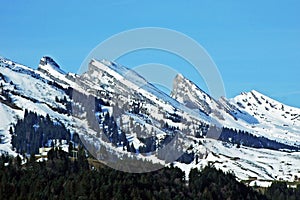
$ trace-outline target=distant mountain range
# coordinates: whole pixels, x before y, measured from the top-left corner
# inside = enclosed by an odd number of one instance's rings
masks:
[[[187,173],[193,168],[201,168],[209,164],[226,171],[232,171],[239,180],[248,180],[252,183],[263,185],[273,180],[296,180],[300,175],[300,109],[285,105],[254,90],[229,99],[223,97],[217,100],[206,93],[191,81],[179,74],[175,78],[170,96],[161,91],[146,80],[136,72],[114,62],[105,60],[91,60],[87,71],[81,75],[64,72],[52,58],[46,56],[41,59],[37,70],[23,65],[5,58],[0,58],[0,132],[1,138],[0,151],[14,155],[21,153],[36,153],[29,149],[25,152],[19,152],[11,145],[12,136],[11,131],[20,119],[24,118],[25,110],[34,112],[38,115],[44,116],[48,115],[53,122],[62,124],[72,134],[77,133],[91,154],[98,159],[109,164],[114,162],[112,157],[107,156],[107,152],[121,159],[125,156],[135,155],[136,159],[145,159],[155,163],[166,165],[171,161]],[[102,148],[106,149],[106,154],[101,153]]]

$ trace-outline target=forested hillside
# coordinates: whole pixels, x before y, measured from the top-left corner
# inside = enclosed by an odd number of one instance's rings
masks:
[[[26,165],[21,165],[21,157],[12,158],[7,155],[2,155],[0,159],[0,199],[144,199],[249,199],[300,199],[300,186],[296,189],[288,188],[286,183],[281,182],[273,183],[271,187],[266,189],[265,195],[260,193],[254,189],[239,182],[235,178],[233,174],[227,174],[212,167],[206,167],[201,171],[194,169],[190,173],[188,182],[185,181],[185,174],[177,167],[164,168],[155,172],[138,174],[128,173],[114,170],[103,165],[94,165],[90,163],[86,157],[82,147],[78,155],[78,159],[74,161],[68,158],[68,154],[58,149],[52,149],[48,156],[49,160],[46,162],[34,162],[33,158]]]

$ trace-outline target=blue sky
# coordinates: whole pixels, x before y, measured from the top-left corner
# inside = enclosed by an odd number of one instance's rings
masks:
[[[300,1],[257,1],[212,1],[137,1],[133,0],[113,1],[86,1],[82,4],[78,1],[32,1],[2,1],[0,16],[0,55],[17,61],[32,67],[37,67],[40,58],[44,55],[49,55],[55,58],[65,71],[77,72],[82,62],[92,49],[109,37],[120,32],[135,28],[146,27],[162,27],[176,30],[185,34],[194,39],[206,49],[216,64],[223,78],[225,86],[227,97],[233,97],[243,91],[257,90],[271,97],[290,105],[300,107],[300,86],[299,82],[300,70]],[[191,66],[180,58],[162,52],[149,50],[128,54],[118,60],[121,64],[130,67],[152,62],[165,64],[172,67],[198,84],[202,88],[206,89],[205,83],[193,71]]]

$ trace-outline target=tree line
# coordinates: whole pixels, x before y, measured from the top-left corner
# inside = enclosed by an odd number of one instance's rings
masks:
[[[95,166],[88,161],[84,149],[80,148],[77,160],[71,160],[66,153],[58,148],[53,148],[48,155],[48,161],[40,162],[35,162],[33,157],[25,164],[21,166],[21,158],[18,156],[14,158],[3,153],[0,158],[0,199],[123,199],[127,200],[136,199],[221,199],[274,199],[278,200],[289,199],[295,200],[300,199],[300,187],[294,188],[289,188],[285,182],[274,182],[270,187],[265,189],[263,193],[236,180],[234,174],[230,173],[225,173],[210,166],[208,166],[201,170],[196,169],[192,169],[189,175],[188,181],[186,181],[185,173],[178,168],[172,165],[153,172],[137,174],[118,171],[102,165]]]

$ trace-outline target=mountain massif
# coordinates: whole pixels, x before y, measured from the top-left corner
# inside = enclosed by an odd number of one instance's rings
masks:
[[[248,181],[250,185],[268,185],[274,180],[297,181],[300,176],[300,109],[285,105],[254,90],[229,99],[223,97],[219,99],[214,99],[191,81],[179,74],[175,77],[172,92],[168,95],[158,89],[133,70],[111,61],[94,59],[90,61],[87,71],[80,75],[64,72],[52,58],[46,56],[41,59],[36,70],[5,58],[0,58],[0,150],[14,156],[18,154],[26,156],[38,153],[40,147],[49,147],[60,143],[63,147],[71,143],[75,145],[82,144],[93,157],[116,169],[131,172],[141,172],[152,171],[170,163],[186,172],[186,179],[192,168],[203,169],[206,165],[211,165],[226,172],[232,172],[239,180]]]

